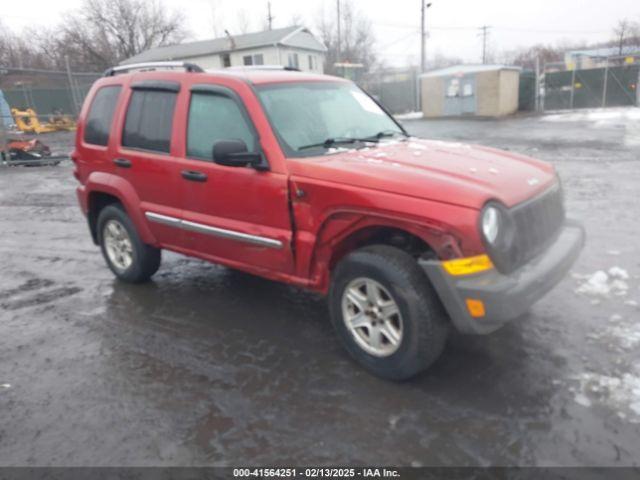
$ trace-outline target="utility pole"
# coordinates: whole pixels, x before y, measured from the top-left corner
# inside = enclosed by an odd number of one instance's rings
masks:
[[[340,4],[340,0],[337,0],[337,56],[336,61],[339,62],[341,61],[341,17]]]
[[[482,32],[481,34],[483,38],[482,43],[483,43],[482,54],[482,63],[485,64],[487,63],[487,43],[490,26],[485,25],[479,28],[483,31]]]
[[[268,29],[271,30],[272,30],[272,24],[274,17],[272,16],[271,7],[271,2],[268,2],[268,14],[267,18],[268,22]]]
[[[426,27],[426,10],[431,7],[432,3],[425,3],[425,0],[421,0],[421,72],[424,73],[426,69],[426,40],[427,36]]]

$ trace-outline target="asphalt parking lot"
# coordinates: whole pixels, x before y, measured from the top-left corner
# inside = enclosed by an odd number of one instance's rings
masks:
[[[430,371],[407,383],[394,384],[369,376],[347,357],[331,328],[324,300],[313,294],[178,255],[165,254],[162,267],[151,284],[132,286],[116,282],[90,238],[75,198],[75,184],[69,161],[54,167],[0,169],[0,465],[302,465],[307,464],[470,465],[639,465],[640,459],[640,169],[640,117],[637,109],[561,114],[505,120],[406,120],[407,129],[418,136],[453,141],[480,143],[525,153],[554,163],[562,176],[569,215],[584,222],[589,241],[572,274],[526,315],[488,337],[452,336],[443,356]],[[73,136],[56,134],[41,138],[59,150],[70,150]]]

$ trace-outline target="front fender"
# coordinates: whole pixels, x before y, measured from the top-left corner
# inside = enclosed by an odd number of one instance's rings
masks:
[[[453,258],[462,256],[458,240],[439,225],[426,222],[420,224],[414,219],[403,218],[396,215],[369,212],[350,209],[336,211],[324,219],[315,237],[309,236],[306,240],[311,242],[307,249],[309,256],[305,260],[300,254],[298,259],[300,262],[303,269],[300,273],[310,279],[312,288],[322,291],[326,291],[328,286],[331,263],[335,253],[346,252],[353,248],[359,240],[367,237],[367,233],[380,228],[392,228],[406,232],[420,239],[432,249],[439,258]],[[306,249],[298,248],[299,254],[303,253]],[[303,243],[305,238],[300,238]]]

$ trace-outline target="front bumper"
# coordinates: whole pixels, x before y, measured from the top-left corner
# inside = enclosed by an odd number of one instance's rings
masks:
[[[502,274],[495,269],[478,274],[461,277],[452,276],[443,269],[439,261],[421,259],[419,263],[431,281],[454,325],[460,332],[470,334],[485,334],[496,330],[508,321],[525,313],[529,307],[555,286],[566,274],[578,257],[585,241],[585,233],[581,225],[573,221],[566,221],[554,242],[542,253],[525,265],[507,275]],[[485,315],[479,318],[473,318],[467,310],[465,299],[482,300],[485,308]]]

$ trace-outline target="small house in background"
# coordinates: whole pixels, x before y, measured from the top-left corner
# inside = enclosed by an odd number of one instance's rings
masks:
[[[266,65],[277,65],[295,68],[305,71],[323,73],[327,48],[310,30],[300,26],[289,27],[239,35],[230,34],[225,37],[158,47],[145,51],[126,60],[121,64],[128,64],[161,61],[186,61],[194,63],[205,69]]]
[[[513,114],[518,110],[518,104],[520,68],[512,66],[484,64],[480,65],[462,65],[450,67],[425,73],[420,76],[422,108],[425,117],[456,116],[466,115],[477,116],[498,117]]]

